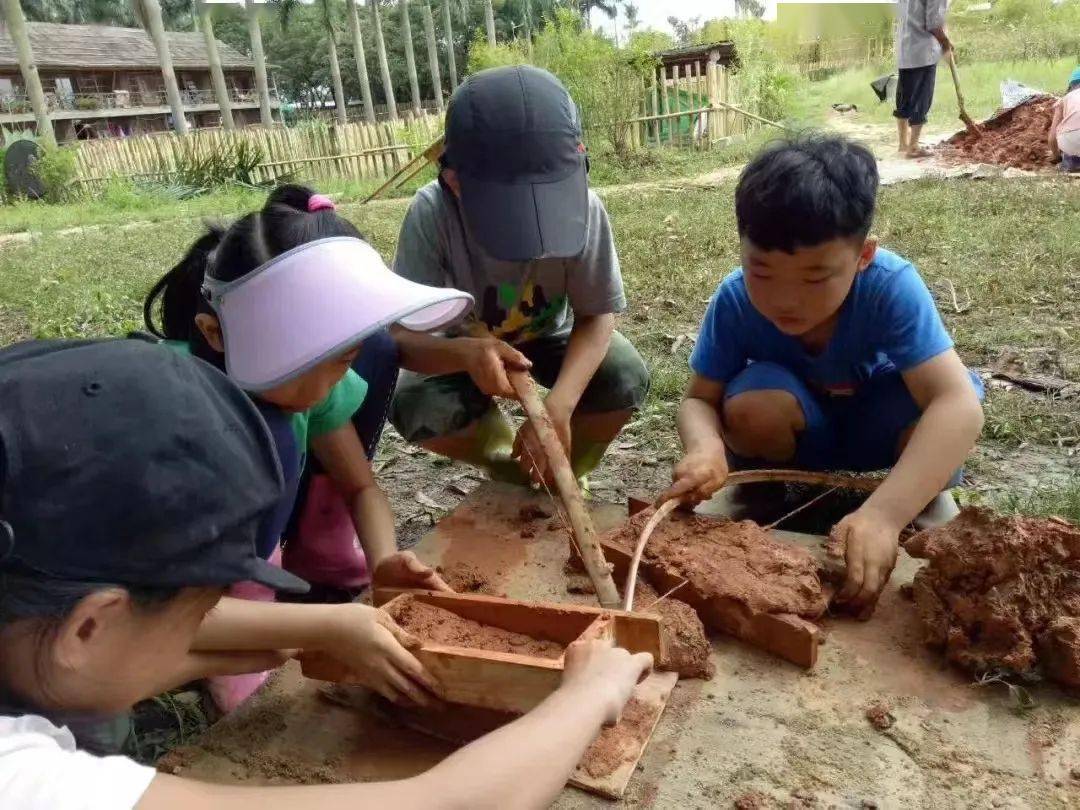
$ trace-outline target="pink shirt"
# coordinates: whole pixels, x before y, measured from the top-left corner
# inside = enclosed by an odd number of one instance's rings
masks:
[[[1062,120],[1057,131],[1060,134],[1076,131],[1080,130],[1080,87],[1069,93],[1058,102],[1062,110]]]

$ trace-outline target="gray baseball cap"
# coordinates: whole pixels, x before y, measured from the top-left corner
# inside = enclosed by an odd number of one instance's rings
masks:
[[[588,208],[587,158],[578,111],[567,90],[553,74],[541,69],[526,65],[493,68],[470,75],[454,92],[447,111],[444,167],[455,170],[460,184],[460,202],[470,232],[490,256],[505,261],[527,261],[539,258],[568,258],[580,254],[586,245]]]

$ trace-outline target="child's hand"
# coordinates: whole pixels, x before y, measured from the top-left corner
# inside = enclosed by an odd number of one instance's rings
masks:
[[[888,580],[896,561],[901,528],[893,526],[887,517],[864,506],[842,519],[831,531],[830,540],[836,550],[842,550],[847,563],[847,579],[837,598],[838,602],[850,604],[861,611],[859,618],[868,620],[873,612],[882,589]]]
[[[687,503],[695,503],[707,500],[724,485],[729,473],[724,447],[722,443],[718,446],[704,450],[693,450],[687,453],[674,468],[672,478],[673,484],[656,499],[658,505],[672,499],[678,499]]]
[[[376,567],[373,573],[373,584],[378,587],[394,587],[415,588],[440,591],[453,591],[450,587],[438,574],[435,570],[421,562],[412,551],[401,551],[384,558]]]
[[[409,650],[419,649],[420,641],[402,629],[384,611],[357,603],[337,605],[325,642],[317,650],[306,649],[301,656],[306,666],[314,665],[313,669],[334,673],[333,680],[367,686],[394,703],[428,706],[432,703],[432,695],[437,693],[438,684]]]
[[[522,470],[534,483],[552,486],[554,482],[551,477],[548,457],[531,421],[527,419],[518,431],[513,447],[512,456],[517,459]],[[546,406],[554,428],[569,458],[571,448],[571,415],[556,406],[549,400]]]
[[[589,641],[575,641],[567,647],[564,658],[564,671],[561,689],[580,690],[588,694],[591,701],[604,706],[604,725],[612,725],[617,722],[624,706],[629,700],[635,686],[651,672],[654,658],[648,653],[632,654],[622,648],[615,648],[612,641],[593,640]]]
[[[494,338],[458,338],[465,351],[464,361],[465,369],[481,392],[488,396],[510,399],[515,399],[516,395],[506,373],[506,369],[527,370],[533,365],[523,354],[505,342]]]

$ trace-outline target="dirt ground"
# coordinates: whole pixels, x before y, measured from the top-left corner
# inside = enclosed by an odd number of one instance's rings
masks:
[[[904,554],[872,622],[826,617],[822,622],[827,638],[815,669],[806,671],[720,635],[711,638],[717,675],[710,681],[681,681],[620,806],[654,808],[727,808],[755,793],[758,807],[929,808],[1075,808],[1080,784],[1080,725],[1079,700],[1043,684],[1029,688],[1036,705],[1020,710],[1002,683],[978,687],[923,645],[914,607],[899,588],[911,580],[920,563]],[[294,782],[302,779],[383,778],[406,775],[430,766],[450,749],[377,718],[321,704],[314,688],[288,673],[274,686],[210,732],[199,746],[176,753],[166,764],[193,776],[226,781]],[[488,485],[416,547],[422,559],[452,567],[487,559],[491,584],[515,597],[580,602],[590,597],[567,593],[563,565],[567,549],[561,532],[543,527],[531,537],[518,537],[524,492]],[[608,802],[568,788],[554,805],[565,810],[613,806]],[[599,528],[612,525],[625,516],[625,507],[593,504]],[[379,746],[366,743],[378,734]]]

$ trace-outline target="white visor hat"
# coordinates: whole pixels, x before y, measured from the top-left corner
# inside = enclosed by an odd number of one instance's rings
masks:
[[[322,362],[350,350],[372,334],[395,323],[414,331],[431,331],[455,322],[472,308],[472,295],[455,289],[429,287],[409,281],[390,271],[374,248],[358,238],[334,237],[306,243],[282,254],[234,281],[222,282],[206,276],[202,292],[220,320],[228,375],[243,389],[256,393],[287,383]]]

